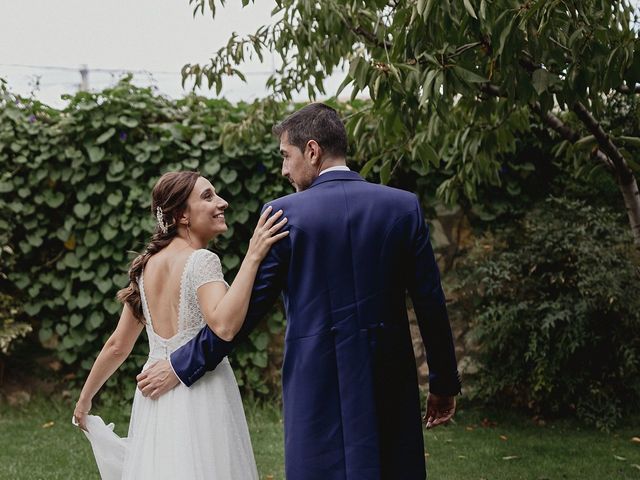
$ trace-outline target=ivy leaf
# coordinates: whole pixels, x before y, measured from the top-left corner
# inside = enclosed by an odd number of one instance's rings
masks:
[[[118,234],[117,230],[106,223],[104,223],[101,228],[100,231],[103,237],[106,241],[108,241],[114,238]]]
[[[111,287],[112,288],[113,284],[112,280],[108,278],[105,278],[101,280],[97,280],[94,282],[99,291],[103,294],[105,294],[110,291]]]
[[[88,321],[90,330],[93,330],[101,326],[104,320],[104,317],[102,313],[98,311],[95,311],[90,314],[89,321]]]
[[[102,134],[96,139],[95,144],[98,145],[102,144],[111,138],[116,132],[115,128],[110,128]]]
[[[236,255],[225,255],[222,260],[222,262],[224,266],[227,271],[232,270],[240,263],[240,258]]]
[[[123,198],[122,192],[118,190],[108,195],[107,199],[107,203],[112,206],[117,207],[122,202]]]
[[[96,163],[100,161],[104,158],[106,153],[104,149],[100,147],[94,146],[90,146],[86,148],[89,158],[92,163]]]
[[[48,205],[53,208],[57,208],[61,206],[64,201],[64,195],[60,192],[48,192],[45,196],[45,200]]]
[[[23,305],[24,312],[33,317],[36,315],[41,311],[42,305],[41,303],[35,302],[30,302],[32,303],[27,303]]]
[[[79,314],[72,314],[69,319],[69,323],[71,327],[75,327],[81,324],[83,319],[83,316]]]
[[[124,162],[123,162],[119,160],[116,160],[111,163],[109,170],[109,173],[116,175],[123,172],[125,168]]]
[[[258,351],[260,351],[265,350],[268,344],[269,340],[269,336],[266,332],[262,331],[252,337],[252,342]]]
[[[76,254],[72,252],[67,254],[66,254],[63,261],[63,264],[70,268],[71,268],[75,269],[80,267],[80,263],[78,258]]]
[[[38,333],[38,336],[41,343],[44,343],[51,339],[53,335],[53,331],[49,328],[41,328]]]
[[[130,128],[134,128],[138,126],[139,124],[138,120],[125,116],[120,116],[119,119],[120,123]]]
[[[93,247],[98,242],[99,236],[95,231],[91,230],[87,231],[84,237],[84,240],[83,244],[88,247]]]
[[[237,171],[224,168],[226,169],[223,169],[219,176],[223,181],[225,184],[229,185],[236,181],[238,175]]]
[[[267,352],[263,350],[258,350],[258,351],[252,354],[251,356],[251,360],[254,366],[255,366],[262,369],[267,367],[268,363]]]
[[[198,132],[192,137],[191,141],[192,145],[196,146],[203,142],[206,138],[206,134],[202,132]]]
[[[91,206],[89,204],[79,203],[73,207],[74,214],[80,218],[84,218],[91,210]]]

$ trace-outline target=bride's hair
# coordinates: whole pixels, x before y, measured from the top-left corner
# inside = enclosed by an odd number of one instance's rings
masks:
[[[200,176],[199,172],[185,171],[165,173],[156,183],[152,192],[151,212],[156,218],[159,206],[162,213],[162,226],[158,220],[154,232],[144,251],[132,261],[128,273],[130,282],[128,286],[117,293],[117,299],[128,305],[137,319],[144,323],[144,318],[141,301],[138,279],[150,257],[167,246],[177,234],[180,218],[187,207],[187,200],[192,191],[197,180]]]

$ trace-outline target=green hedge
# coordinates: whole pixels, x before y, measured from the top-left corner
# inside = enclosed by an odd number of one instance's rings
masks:
[[[157,95],[151,89],[134,87],[127,79],[99,93],[80,93],[68,98],[68,106],[57,111],[37,102],[16,97],[0,84],[0,243],[3,247],[0,283],[3,292],[17,297],[37,330],[41,342],[52,349],[83,381],[101,346],[117,323],[121,307],[114,294],[127,283],[126,269],[135,252],[142,250],[153,229],[154,220],[149,211],[151,187],[161,174],[169,170],[196,169],[211,180],[230,205],[226,215],[230,228],[217,244],[228,279],[232,280],[246,248],[262,203],[291,191],[280,175],[280,159],[268,123],[253,125],[254,143],[235,144],[224,139],[224,122],[241,123],[249,106],[191,96],[175,102]],[[280,311],[275,311],[233,358],[239,382],[251,390],[264,393],[277,381],[280,342],[269,342],[269,338],[281,334],[285,319]],[[145,357],[146,339],[138,343],[133,357],[110,382],[133,393],[133,379]]]

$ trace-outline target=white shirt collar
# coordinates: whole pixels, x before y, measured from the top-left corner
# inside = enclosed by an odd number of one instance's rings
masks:
[[[344,165],[338,165],[340,166],[335,166],[327,168],[328,169],[323,170],[318,174],[320,175],[333,171],[350,171],[349,167],[348,167]]]

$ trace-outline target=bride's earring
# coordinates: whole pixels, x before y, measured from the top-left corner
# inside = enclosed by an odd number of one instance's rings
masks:
[[[191,243],[192,245],[192,240],[190,236],[190,220],[188,220],[187,227],[187,233],[190,245]]]

